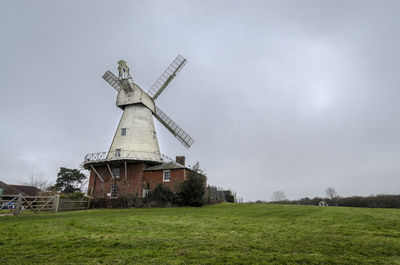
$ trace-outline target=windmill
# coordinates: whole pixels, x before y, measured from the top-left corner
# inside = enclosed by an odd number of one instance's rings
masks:
[[[147,93],[137,84],[133,80],[125,61],[121,60],[118,63],[119,76],[114,75],[111,71],[106,71],[102,78],[118,92],[117,96],[116,105],[124,111],[122,115],[107,156],[107,159],[113,159],[124,158],[141,160],[156,161],[162,160],[162,156],[159,149],[158,141],[153,119],[153,115],[158,120],[188,149],[195,141],[162,110],[156,106],[155,101],[186,64],[187,60],[179,54],[175,59],[150,88],[148,89]]]
[[[146,178],[144,171],[150,167],[171,164],[172,159],[161,154],[158,143],[157,135],[154,124],[153,116],[157,119],[188,149],[195,141],[163,111],[154,102],[180,71],[187,61],[179,54],[175,59],[150,88],[146,92],[132,79],[129,68],[124,60],[118,61],[118,77],[110,71],[105,72],[102,78],[117,91],[116,105],[123,110],[115,135],[108,151],[86,155],[82,167],[90,171],[89,186],[89,195],[94,196],[104,196],[117,197],[120,191],[126,194],[138,194],[143,197]],[[173,168],[180,168],[178,173],[186,170],[183,157],[183,162],[174,164]],[[170,171],[166,169],[166,181],[170,179]]]

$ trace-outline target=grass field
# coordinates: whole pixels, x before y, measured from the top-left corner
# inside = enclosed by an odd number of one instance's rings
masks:
[[[199,208],[126,209],[122,210],[94,210],[45,214],[0,217],[0,264],[35,264],[39,263],[118,264],[258,264],[264,263],[287,264],[400,264],[400,210],[392,209],[379,209],[305,206],[246,204],[221,204]]]

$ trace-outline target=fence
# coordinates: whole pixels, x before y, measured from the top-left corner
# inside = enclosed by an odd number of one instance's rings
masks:
[[[85,198],[79,199],[75,199],[61,198],[60,195],[48,196],[27,196],[20,194],[16,195],[0,195],[0,212],[8,210],[15,215],[19,215],[21,211],[25,210],[29,210],[35,213],[42,211],[49,211],[54,212],[74,210],[79,210],[88,209],[90,201]]]
[[[88,209],[89,207],[89,200],[84,198],[77,199],[61,198],[60,197],[59,208],[58,206],[58,211],[62,211],[81,210]]]

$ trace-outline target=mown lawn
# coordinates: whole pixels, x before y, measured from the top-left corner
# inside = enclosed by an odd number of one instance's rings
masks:
[[[94,210],[32,215],[0,216],[0,264],[36,264],[40,263],[55,264],[102,264],[260,264],[264,263],[289,264],[400,264],[400,209],[375,209],[357,208],[246,204],[221,204],[199,208],[128,209],[120,210]]]

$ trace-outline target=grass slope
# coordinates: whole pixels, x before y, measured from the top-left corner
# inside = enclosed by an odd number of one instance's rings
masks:
[[[265,263],[288,264],[300,263],[311,264],[400,264],[400,211],[395,209],[378,209],[252,204],[223,204],[199,208],[130,209],[116,210],[95,210],[47,214],[12,216],[0,216],[0,264],[35,264],[40,263],[119,264],[250,264]]]

